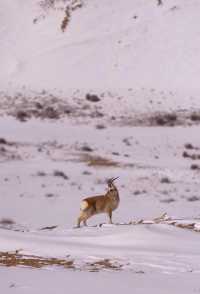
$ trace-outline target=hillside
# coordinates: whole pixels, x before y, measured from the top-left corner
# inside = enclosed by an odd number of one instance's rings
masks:
[[[0,21],[1,29],[0,34],[1,44],[0,51],[2,60],[1,64],[0,83],[2,89],[16,89],[22,91],[23,87],[29,90],[67,91],[71,89],[99,89],[100,91],[130,88],[141,90],[141,88],[177,92],[186,95],[198,95],[200,67],[197,61],[200,57],[199,45],[200,41],[198,25],[200,14],[200,3],[196,0],[165,0],[163,4],[158,6],[156,0],[147,1],[143,0],[117,0],[112,0],[52,1],[48,0],[38,1],[32,0],[28,1],[20,0],[2,0],[0,10],[1,17]],[[65,15],[65,8],[72,3],[76,8],[70,12],[69,22],[64,32],[60,29]]]
[[[0,83],[0,282],[3,293],[25,294],[100,293],[107,291],[117,294],[122,292],[140,294],[199,294],[200,252],[200,184],[199,180],[200,164],[200,139],[199,135],[200,111],[199,87],[200,65],[200,36],[199,32],[200,2],[196,0],[163,0],[161,6],[153,0],[0,0],[0,56],[1,62]],[[107,225],[107,215],[101,214],[88,220],[88,227],[75,228],[81,199],[104,193],[107,188],[107,180],[113,177],[120,177],[115,181],[120,195],[120,204],[113,216],[114,225]]]

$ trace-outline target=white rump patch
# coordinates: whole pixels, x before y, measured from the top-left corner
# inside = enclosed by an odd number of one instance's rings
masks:
[[[81,210],[85,210],[88,206],[88,202],[84,200],[81,202],[81,207],[80,205]]]

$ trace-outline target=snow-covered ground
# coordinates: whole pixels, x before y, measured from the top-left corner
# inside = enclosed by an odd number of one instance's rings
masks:
[[[199,51],[200,44],[199,35],[200,3],[196,0],[163,0],[163,5],[157,5],[158,1],[133,0],[57,0],[53,1],[0,0],[0,58],[1,62],[0,85],[0,272],[1,293],[83,293],[122,292],[139,294],[154,293],[199,293],[200,255],[200,184],[199,180],[200,166],[200,125]],[[107,178],[120,176],[116,183],[120,193],[120,205],[113,215],[114,225],[106,225],[106,215],[99,215],[89,219],[87,228],[75,229],[81,199],[87,196],[101,194],[106,191]],[[67,26],[62,29],[64,19],[67,14],[69,19]]]
[[[100,291],[104,278],[113,291],[121,291],[117,281],[120,277],[124,284],[130,285],[129,292],[134,279],[137,293],[146,293],[147,289],[153,293],[179,293],[187,293],[189,287],[191,293],[197,292],[200,269],[199,228],[200,221],[199,208],[199,171],[191,168],[192,163],[198,164],[199,160],[183,157],[183,152],[199,155],[200,142],[197,135],[199,126],[157,127],[108,126],[104,129],[98,129],[94,126],[73,123],[66,119],[55,121],[32,119],[21,123],[11,116],[0,119],[1,147],[1,204],[0,213],[1,217],[0,252],[19,252],[27,258],[32,256],[45,258],[72,259],[74,269],[67,269],[48,265],[45,269],[26,270],[18,268],[0,270],[7,276],[1,275],[5,289],[11,288],[16,293],[33,293],[44,288],[44,282],[39,280],[40,286],[35,286],[32,281],[37,278],[37,270],[45,280],[51,279],[52,271],[56,272],[57,278],[46,286],[47,293],[53,293],[54,287],[60,287],[59,282],[66,288],[66,281],[61,282],[64,271],[70,281],[70,290],[77,279],[87,288],[87,282],[83,283],[84,279],[93,278],[97,280],[89,291]],[[120,177],[116,182],[120,192],[121,202],[119,209],[114,213],[114,222],[119,225],[110,225],[95,226],[107,221],[105,214],[90,218],[88,228],[74,229],[79,211],[80,199],[86,196],[100,194],[106,190],[106,179],[114,176]],[[165,275],[169,282],[166,289],[162,289],[162,281]],[[20,273],[24,276],[33,275],[31,282],[21,278]],[[170,218],[154,220],[166,212]],[[80,293],[82,287],[76,286],[71,293]],[[178,282],[181,278],[190,280],[185,285]],[[185,224],[185,228],[180,228],[181,224]],[[98,158],[104,160],[99,164]],[[110,261],[103,266],[105,260]],[[155,279],[159,281],[154,285]]]

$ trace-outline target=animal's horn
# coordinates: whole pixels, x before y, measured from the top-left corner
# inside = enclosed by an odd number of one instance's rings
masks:
[[[114,177],[116,178],[112,178],[111,181],[112,182],[119,178],[120,177]]]

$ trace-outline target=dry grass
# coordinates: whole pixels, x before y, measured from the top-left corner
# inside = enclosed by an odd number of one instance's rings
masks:
[[[117,262],[110,259],[106,259],[98,260],[94,262],[87,262],[86,264],[79,266],[81,265],[76,265],[74,264],[74,260],[65,259],[53,258],[47,258],[30,255],[24,255],[19,253],[19,251],[14,251],[16,252],[0,252],[0,265],[8,267],[24,266],[25,267],[36,268],[36,269],[45,267],[54,266],[62,267],[66,269],[80,270],[84,270],[88,271],[95,272],[102,270],[110,270],[117,271],[122,269],[122,265]]]
[[[114,161],[111,159],[106,158],[99,156],[91,155],[87,154],[83,154],[82,156],[82,160],[87,163],[88,166],[97,167],[117,167],[121,165],[118,162]]]
[[[71,16],[70,10],[68,6],[65,11],[65,15],[63,19],[61,25],[61,29],[63,33],[66,29],[69,23]]]
[[[200,232],[195,228],[195,223],[179,223],[175,221],[176,222],[172,222],[169,224],[179,228],[191,230],[196,232]]]
[[[24,255],[20,254],[16,251],[17,252],[0,252],[0,265],[7,266],[7,267],[18,266],[24,266],[34,268],[40,268],[48,266],[59,266],[70,269],[74,269],[75,268],[73,260],[69,260],[54,258],[45,258],[36,256],[28,255]]]
[[[87,268],[88,266],[89,271],[96,272],[97,272],[104,269],[104,270],[106,269],[107,270],[111,270],[118,271],[122,269],[122,265],[117,262],[115,262],[110,259],[101,259],[103,260],[96,261],[92,263],[87,263]]]

